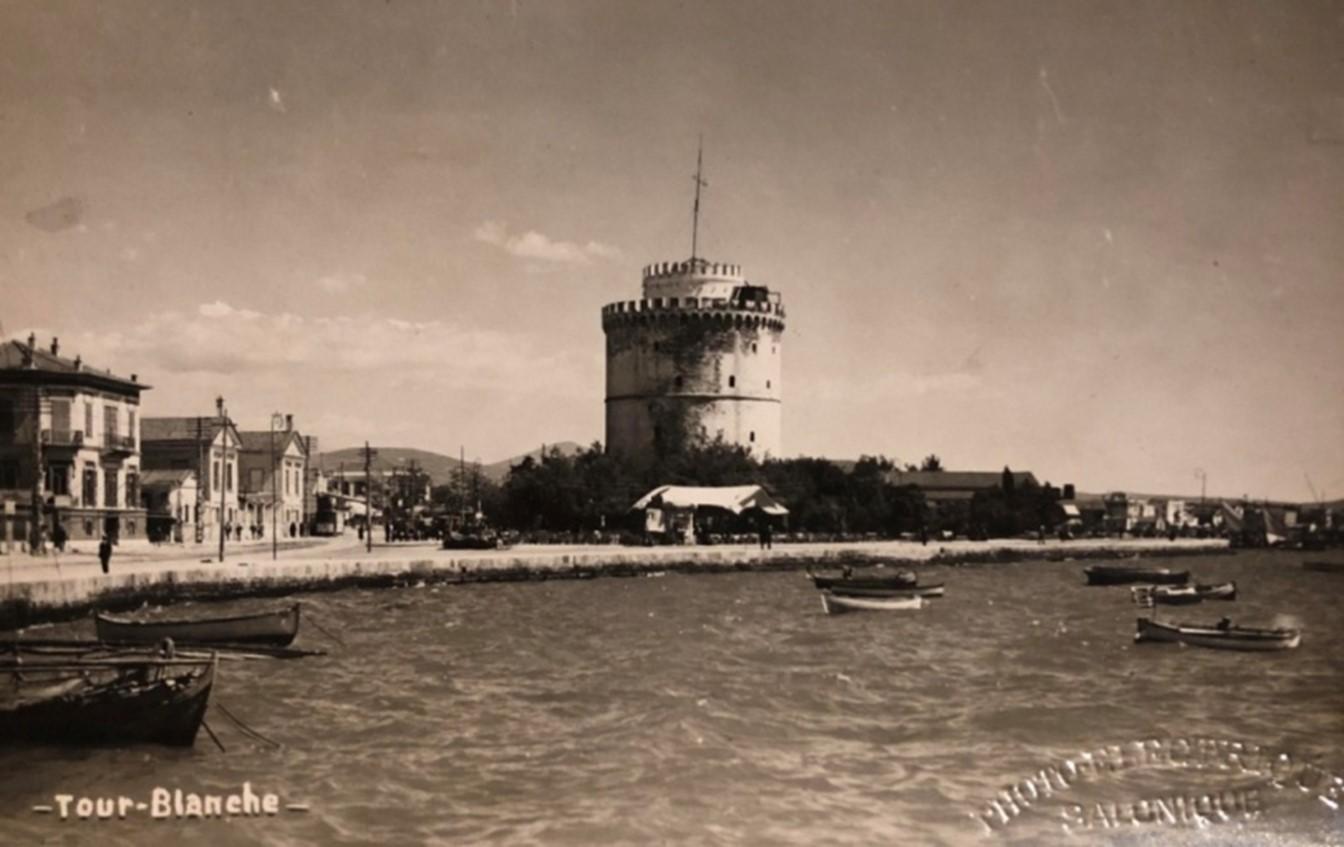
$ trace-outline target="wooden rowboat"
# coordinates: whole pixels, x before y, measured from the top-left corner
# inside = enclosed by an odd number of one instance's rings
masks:
[[[828,591],[821,591],[821,598],[823,609],[826,614],[838,614],[850,611],[861,611],[916,610],[922,608],[924,601],[921,597],[859,597],[834,594]]]
[[[1166,568],[1151,568],[1126,565],[1100,564],[1085,567],[1084,571],[1088,585],[1114,585],[1138,583],[1163,584],[1183,584],[1189,581],[1189,571],[1174,572]]]
[[[1175,605],[1193,604],[1206,600],[1235,600],[1237,596],[1237,584],[1233,581],[1214,585],[1199,584],[1175,585],[1150,585],[1134,586],[1130,588],[1135,604],[1150,606],[1154,604]]]
[[[18,648],[0,655],[0,741],[69,744],[106,744],[146,742],[177,746],[191,746],[202,723],[217,670],[217,658],[176,658],[142,650],[103,650],[97,651],[52,651],[32,652]]]
[[[931,584],[900,588],[869,588],[845,586],[837,586],[827,589],[834,595],[857,597],[943,597],[945,592],[944,583],[933,583]]]
[[[189,619],[134,620],[97,614],[95,620],[98,639],[109,644],[156,644],[169,637],[177,644],[200,644],[223,643],[234,645],[259,644],[283,647],[289,645],[296,637],[300,621],[300,605],[296,603],[284,609],[229,617]]]
[[[1296,648],[1300,644],[1301,636],[1300,631],[1295,629],[1263,629],[1222,625],[1207,626],[1186,624],[1168,624],[1146,618],[1138,618],[1135,639],[1136,643],[1151,642],[1173,642],[1211,648],[1247,651],[1270,651]]]
[[[807,572],[817,589],[850,588],[888,589],[915,587],[919,578],[913,571],[899,570],[891,573],[874,574],[871,570],[860,576],[847,574],[837,577],[820,576]]]
[[[1218,584],[1197,584],[1196,589],[1201,598],[1207,600],[1225,600],[1229,601],[1237,599],[1237,586],[1235,580]]]
[[[1344,573],[1344,561],[1310,560],[1306,560],[1302,565],[1304,569],[1322,572],[1340,573]]]

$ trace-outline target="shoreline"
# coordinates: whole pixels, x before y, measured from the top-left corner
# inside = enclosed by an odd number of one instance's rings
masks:
[[[362,588],[392,587],[423,582],[459,584],[639,576],[657,572],[700,573],[803,570],[810,567],[968,565],[1044,560],[1144,558],[1231,553],[1225,539],[1095,539],[1037,542],[1016,538],[974,542],[956,541],[925,545],[905,541],[785,544],[766,551],[750,545],[663,547],[567,546],[528,546],[486,551],[441,550],[423,545],[379,546],[372,555],[361,549],[307,551],[308,556],[250,563],[245,558],[262,559],[263,551],[241,551],[226,563],[203,562],[196,558],[136,562],[103,575],[95,562],[73,561],[53,568],[44,562],[24,564],[9,558],[8,577],[0,604],[0,631],[77,619],[98,611],[125,611],[150,603],[221,600]]]

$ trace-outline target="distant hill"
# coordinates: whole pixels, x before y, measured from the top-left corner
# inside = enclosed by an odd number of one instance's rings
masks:
[[[460,463],[457,457],[414,448],[373,446],[376,453],[373,463],[374,470],[387,470],[408,467],[413,460],[420,470],[428,474],[434,485],[446,484],[451,481]],[[315,459],[318,465],[328,471],[336,471],[343,465],[348,470],[363,467],[362,448],[346,448],[337,450],[319,453]],[[539,446],[537,450],[481,466],[482,473],[486,478],[498,483],[503,481],[511,467],[522,461],[525,456],[538,457],[540,452]],[[548,451],[558,448],[563,455],[573,455],[584,449],[574,442],[567,441],[545,446]],[[468,466],[473,461],[469,457]]]

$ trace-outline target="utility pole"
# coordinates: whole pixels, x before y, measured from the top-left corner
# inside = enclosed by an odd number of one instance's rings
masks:
[[[42,503],[43,479],[45,475],[43,465],[43,454],[41,440],[41,419],[42,387],[35,379],[33,391],[32,446],[33,478],[31,496],[31,511],[29,525],[29,552],[35,556],[44,552],[42,529],[43,516]],[[35,349],[30,345],[29,357],[35,357]]]
[[[372,495],[371,472],[371,461],[377,451],[371,450],[367,440],[363,449],[366,489],[366,550],[371,553],[373,532],[372,521]]]
[[[227,475],[228,423],[227,412],[221,395],[217,399],[217,410],[222,441],[221,446],[221,461],[219,477],[220,494],[219,531],[219,562],[223,563],[225,554],[225,521],[226,507]]]
[[[202,439],[203,427],[203,417],[196,416],[196,440],[198,465],[195,513],[195,524],[194,537],[197,544],[204,543],[204,522],[206,498],[208,493],[206,487],[206,478],[207,462]]]
[[[282,424],[284,420],[280,413],[276,412],[271,417],[270,438],[271,442],[272,476],[271,484],[272,492],[272,523],[273,561],[278,557],[278,546],[277,515],[279,502],[276,477],[278,473],[275,440],[275,431],[278,423]]]

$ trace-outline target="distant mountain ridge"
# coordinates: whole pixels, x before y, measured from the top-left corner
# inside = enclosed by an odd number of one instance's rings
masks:
[[[372,463],[372,469],[382,471],[409,467],[412,462],[431,479],[434,485],[447,484],[452,480],[460,464],[459,458],[417,448],[372,446],[376,453]],[[363,467],[363,447],[353,447],[319,453],[314,460],[317,466],[328,472],[337,471],[342,465],[347,471]],[[512,466],[517,465],[526,457],[538,458],[541,451],[540,447],[533,451],[491,463],[481,463],[482,475],[496,483],[502,482]],[[563,455],[574,455],[585,449],[571,440],[545,445],[547,452],[557,448]],[[469,468],[474,461],[469,456],[466,463]]]

